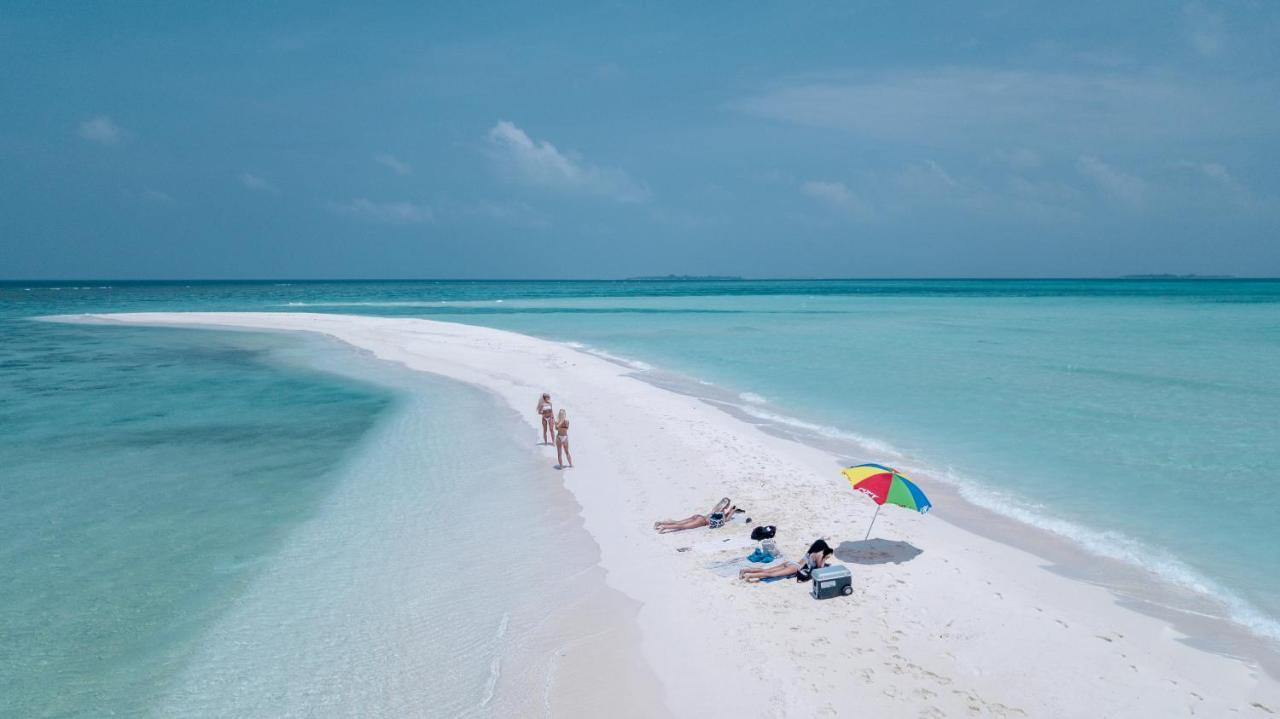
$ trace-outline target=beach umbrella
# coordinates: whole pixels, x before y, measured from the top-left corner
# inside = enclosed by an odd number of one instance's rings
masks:
[[[893,468],[877,464],[864,464],[843,469],[842,474],[846,477],[854,489],[872,498],[878,505],[864,540],[869,537],[870,532],[881,506],[887,503],[926,513],[932,506],[923,492],[911,481]]]

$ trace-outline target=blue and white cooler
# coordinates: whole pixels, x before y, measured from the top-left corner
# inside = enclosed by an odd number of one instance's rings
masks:
[[[852,594],[851,571],[843,565],[831,565],[814,569],[811,574],[812,578],[811,596],[815,599],[825,599],[840,596],[848,596]]]

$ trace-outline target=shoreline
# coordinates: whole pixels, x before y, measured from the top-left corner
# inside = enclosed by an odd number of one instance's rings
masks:
[[[489,667],[484,695],[474,710],[508,716],[596,716],[607,712],[619,717],[667,717],[660,685],[640,659],[635,615],[639,608],[635,601],[608,586],[599,563],[599,547],[582,525],[580,504],[562,485],[553,482],[556,472],[542,464],[540,455],[529,469],[536,476],[543,502],[520,505],[520,513],[536,513],[540,524],[556,528],[557,542],[543,545],[570,574],[572,587],[556,587],[564,577],[550,576],[537,589],[556,596],[527,603],[520,611],[504,611],[494,636],[498,648]],[[377,359],[369,352],[327,334],[308,333],[285,364],[331,373],[380,386],[398,397],[400,415],[413,414],[413,406],[437,401],[435,388],[422,386],[423,376],[438,381],[438,376]],[[486,426],[510,430],[521,425],[519,414],[483,387],[467,386],[481,395],[493,417]],[[612,702],[617,693],[637,697],[625,711],[619,711]],[[617,670],[617,677],[601,683],[592,671],[601,667]],[[523,433],[513,433],[522,454],[529,454]],[[320,354],[327,360],[320,362],[314,343],[323,343]],[[504,544],[515,539],[489,536]],[[230,331],[264,332],[260,330],[226,328]],[[388,418],[391,423],[403,421],[404,416]]]
[[[1127,559],[1091,551],[1078,538],[992,508],[965,495],[964,487],[951,480],[938,478],[936,470],[911,468],[909,475],[927,481],[931,496],[941,497],[948,511],[939,517],[963,530],[1012,547],[1026,550],[1045,561],[1045,569],[1067,578],[1104,587],[1112,592],[1118,604],[1165,622],[1185,634],[1188,645],[1221,655],[1255,662],[1274,680],[1280,680],[1280,645],[1229,615],[1232,605],[1217,595],[1192,590]],[[749,399],[718,388],[706,393],[707,386],[688,384],[688,380],[672,382],[647,374],[651,367],[633,368],[628,361],[593,351],[597,355],[643,373],[633,375],[660,388],[697,398],[778,439],[796,442],[842,459],[836,466],[847,466],[877,455],[879,443],[853,435],[837,438],[824,435],[815,424],[805,429],[789,417],[757,412],[763,403],[755,394]]]
[[[1262,716],[1280,706],[1276,681],[1241,662],[1189,646],[1166,622],[1131,611],[1100,586],[1042,571],[1043,557],[944,521],[891,511],[880,514],[876,535],[918,552],[883,564],[853,541],[836,555],[855,571],[853,602],[815,603],[791,582],[752,588],[709,572],[707,562],[746,554],[745,532],[698,530],[659,537],[644,529],[661,516],[685,516],[722,494],[731,494],[761,522],[780,525],[779,544],[793,557],[813,535],[860,539],[871,508],[855,501],[835,472],[837,455],[766,432],[696,397],[679,395],[630,376],[630,369],[561,344],[480,327],[423,320],[271,313],[161,313],[57,318],[68,320],[319,332],[416,369],[482,386],[516,408],[541,387],[568,399],[580,468],[566,473],[564,482],[582,507],[584,524],[598,544],[608,583],[639,602],[644,649],[679,715],[736,709],[772,714],[837,712],[850,705],[898,714],[910,707],[921,712],[1092,716],[1240,710]],[[714,696],[718,680],[740,693],[728,698]],[[674,479],[686,473],[714,479],[688,485]],[[1033,675],[1024,662],[1032,656],[1042,663]],[[637,420],[623,427],[619,415]]]

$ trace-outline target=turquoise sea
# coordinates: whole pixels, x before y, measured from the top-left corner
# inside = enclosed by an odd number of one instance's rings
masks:
[[[1280,344],[1280,280],[888,280],[824,281],[0,283],[0,573],[0,687],[0,716],[129,716],[159,711],[288,713],[270,681],[296,674],[262,671],[258,696],[220,705],[184,677],[287,664],[288,657],[246,655],[238,636],[279,626],[296,611],[324,618],[338,610],[312,602],[271,603],[260,588],[279,584],[271,596],[313,597],[319,578],[285,573],[313,551],[336,557],[360,538],[362,516],[336,496],[402,498],[407,490],[445,517],[492,511],[461,488],[484,481],[494,465],[514,475],[538,471],[517,443],[490,452],[446,416],[509,418],[479,392],[438,380],[385,372],[323,341],[249,333],[72,325],[31,321],[34,317],[85,312],[241,310],[332,312],[420,317],[485,325],[567,342],[708,392],[761,421],[815,436],[855,440],[878,460],[954,483],[974,502],[1066,537],[1087,552],[1118,559],[1220,601],[1225,615],[1269,642],[1280,638]],[[506,619],[481,631],[440,635],[439,655],[457,653],[462,678],[432,702],[454,702],[460,714],[492,701],[495,643],[507,630]],[[400,592],[420,556],[368,567],[352,558],[327,565],[357,567],[368,605]],[[527,607],[493,605],[481,623],[508,616],[516,635]],[[434,556],[451,556],[467,538],[422,537]],[[413,587],[424,617],[441,608],[430,583]],[[297,656],[325,657],[326,644],[297,632]],[[391,659],[369,655],[351,671],[383,677]],[[525,506],[551,506],[524,483],[511,483]],[[537,519],[514,513],[509,521],[536,531]],[[438,586],[453,587],[460,578],[441,573]],[[343,538],[333,547],[307,537]]]

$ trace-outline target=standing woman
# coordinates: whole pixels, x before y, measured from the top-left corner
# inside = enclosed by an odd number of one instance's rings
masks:
[[[551,444],[551,440],[555,432],[554,427],[553,410],[550,393],[543,393],[537,405],[537,412],[541,417],[541,423],[543,440],[543,444]]]
[[[568,467],[573,468],[573,462],[569,447],[568,435],[569,427],[569,422],[565,409],[560,408],[555,425],[556,435],[556,442],[557,456],[560,468],[564,467],[564,458],[568,458]]]

